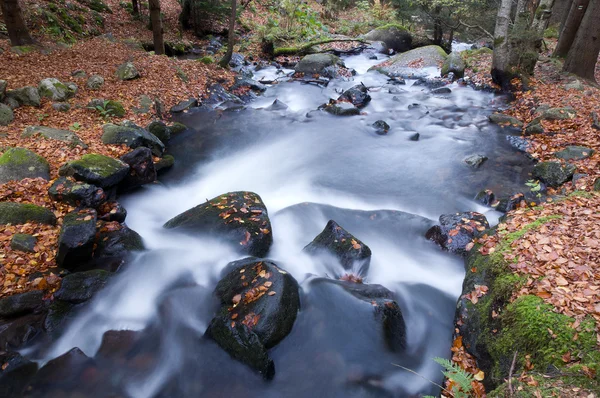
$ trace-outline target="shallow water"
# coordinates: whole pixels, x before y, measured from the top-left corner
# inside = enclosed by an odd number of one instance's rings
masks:
[[[122,376],[85,394],[102,395],[113,387],[126,396],[289,397],[323,396],[334,397],[408,396],[439,392],[431,383],[392,364],[399,364],[439,383],[443,378],[432,357],[449,357],[454,311],[464,275],[462,259],[441,251],[423,236],[440,214],[458,211],[486,211],[492,222],[498,215],[471,200],[480,189],[489,188],[501,196],[521,190],[530,168],[528,158],[507,145],[506,134],[486,121],[499,99],[491,94],[451,84],[452,94],[437,95],[407,79],[406,85],[389,85],[385,76],[366,70],[377,62],[359,54],[345,59],[346,64],[359,72],[352,80],[335,80],[325,87],[284,81],[272,87],[244,110],[212,112],[192,111],[179,119],[192,129],[171,140],[168,151],[175,156],[176,166],[158,183],[121,199],[128,211],[127,224],[143,236],[149,251],[141,255],[109,285],[48,350],[31,354],[41,361],[49,360],[76,346],[94,357],[104,332],[113,329],[149,330],[146,348],[153,360],[144,371],[132,372],[112,364],[108,371]],[[293,275],[300,283],[302,308],[290,335],[270,351],[277,371],[274,380],[267,382],[202,336],[215,310],[210,295],[225,265],[241,256],[222,242],[164,231],[162,224],[174,216],[226,191],[252,190],[262,196],[271,217],[274,241],[269,257]],[[345,291],[323,280],[328,271],[301,251],[323,228],[332,218],[371,248],[373,255],[366,282],[383,285],[395,293],[407,326],[408,349],[400,354],[387,351],[379,331],[374,325],[370,305],[353,299]],[[371,89],[372,100],[361,116],[337,117],[321,112],[306,114],[360,81]],[[477,171],[468,168],[462,159],[476,153],[490,157]],[[387,135],[379,136],[370,125],[381,118],[392,127]],[[266,68],[254,75],[257,80],[277,77],[275,68]],[[264,109],[276,99],[288,105],[288,110],[272,111]],[[417,142],[408,139],[417,132],[421,135]]]

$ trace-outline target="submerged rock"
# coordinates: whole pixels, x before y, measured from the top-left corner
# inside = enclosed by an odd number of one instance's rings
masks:
[[[338,97],[338,101],[345,101],[350,103],[359,109],[364,107],[371,101],[371,97],[368,93],[368,88],[363,84],[359,84],[345,91]]]
[[[0,202],[0,225],[5,224],[9,224],[16,225],[28,223],[36,223],[54,225],[56,224],[56,218],[53,212],[48,209],[47,208],[31,204],[12,202]]]
[[[550,187],[558,187],[571,179],[576,169],[575,165],[567,164],[563,165],[558,162],[551,162],[540,162],[534,166],[532,174],[534,178],[538,179]]]
[[[334,220],[330,220],[322,232],[310,243],[303,249],[304,252],[317,256],[325,254],[334,256],[344,270],[349,271],[354,275],[363,276],[367,274],[370,263],[371,253],[370,248],[339,225]],[[330,266],[332,272],[338,277],[342,276],[339,272],[335,272],[336,268]]]
[[[59,169],[59,175],[64,176],[72,176],[75,180],[82,181],[98,186],[105,189],[116,185],[124,179],[129,170],[129,166],[125,163],[119,160],[100,154],[87,154],[82,156],[79,160],[75,160],[67,163]]]
[[[389,124],[382,120],[376,120],[378,121],[374,122],[372,126],[375,128],[375,132],[380,135],[384,135],[387,134],[390,128]]]
[[[470,155],[463,159],[464,163],[465,163],[470,167],[474,169],[476,169],[480,167],[488,158],[487,156],[478,154],[472,154],[474,155]]]
[[[488,221],[484,215],[476,212],[465,212],[459,213],[441,215],[439,219],[440,225],[433,226],[427,232],[425,236],[426,238],[435,242],[443,248],[451,252],[464,255],[469,251],[473,238],[479,233],[489,228]]]
[[[498,203],[496,199],[495,195],[491,190],[487,189],[479,192],[474,199],[475,201],[487,206],[495,207]]]
[[[96,227],[97,215],[95,210],[88,209],[70,212],[65,216],[58,241],[58,249],[56,257],[57,265],[68,270],[73,270],[91,259],[94,246],[94,240],[96,233]]]
[[[273,241],[270,221],[268,217],[267,210],[260,196],[252,192],[239,191],[223,194],[184,212],[165,223],[163,228],[184,230],[206,234],[216,234],[224,238],[244,253],[263,258],[267,253]]]
[[[8,148],[0,157],[0,184],[13,180],[18,181],[27,178],[42,178],[46,180],[50,179],[49,170],[49,164],[44,158],[26,148]]]
[[[206,335],[214,340],[226,351],[235,358],[248,365],[263,375],[264,379],[272,379],[275,372],[274,364],[268,355],[267,350],[275,346],[290,333],[300,307],[298,284],[294,278],[271,261],[250,258],[229,264],[226,268],[227,273],[216,286],[215,294],[221,303],[221,309],[209,325]]]

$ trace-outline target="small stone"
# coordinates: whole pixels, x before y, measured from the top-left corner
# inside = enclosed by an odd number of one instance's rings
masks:
[[[60,103],[56,103],[52,104],[52,108],[57,111],[60,112],[65,112],[69,111],[71,107],[70,104],[69,104],[65,102],[58,102]]]
[[[372,125],[375,129],[377,134],[382,135],[383,135],[387,134],[390,128],[390,127],[385,121],[381,120],[377,120],[377,121],[372,124]]]
[[[76,78],[85,78],[87,75],[85,71],[83,70],[75,70],[75,71],[71,73],[71,77],[72,76]]]
[[[146,128],[149,132],[158,138],[164,143],[165,143],[170,139],[171,131],[164,122],[160,121],[154,121],[149,124]]]
[[[474,155],[467,156],[463,161],[470,167],[474,169],[476,169],[480,167],[488,158],[487,156],[478,154],[472,154]]]
[[[102,87],[104,83],[104,79],[102,76],[98,75],[94,75],[90,76],[86,83],[86,85],[89,89],[94,90],[98,90]]]
[[[171,106],[170,112],[173,113],[179,113],[194,107],[198,106],[198,102],[197,100],[193,98],[188,98],[190,99],[186,100],[180,102],[172,107]]]
[[[516,118],[511,116],[498,113],[495,113],[489,116],[490,123],[491,122],[500,125],[509,125],[515,127],[523,127],[523,122]]]
[[[409,138],[409,140],[414,141],[418,141],[420,137],[420,134],[418,133],[416,133],[412,135]]]
[[[75,95],[77,91],[77,86],[73,83],[63,83],[55,78],[48,78],[41,81],[38,87],[39,94],[41,97],[45,97],[49,98],[54,101],[64,102]]]
[[[11,240],[11,249],[20,251],[25,252],[33,253],[35,250],[35,246],[37,242],[37,238],[31,235],[27,234],[14,234]]]
[[[584,85],[577,79],[572,82],[566,84],[565,87],[566,90],[571,90],[583,91],[584,89]]]
[[[117,69],[115,75],[121,80],[132,80],[141,77],[139,73],[132,62],[127,62],[120,65]]]
[[[432,94],[437,95],[444,94],[448,94],[452,92],[452,91],[450,88],[446,87],[440,87],[442,88],[438,88],[431,91]]]
[[[6,126],[11,123],[14,119],[14,114],[12,110],[8,105],[0,103],[0,126]]]

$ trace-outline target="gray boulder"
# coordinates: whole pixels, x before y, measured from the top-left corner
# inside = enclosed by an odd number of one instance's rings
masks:
[[[79,146],[85,149],[88,147],[80,138],[77,134],[71,131],[67,130],[63,130],[42,126],[28,126],[23,132],[21,136],[24,138],[29,138],[33,137],[40,136],[44,138],[49,139],[66,142],[74,146]]]
[[[115,73],[116,77],[122,80],[132,80],[141,77],[139,73],[132,62],[127,62],[120,65],[117,69]]]
[[[58,241],[58,250],[56,256],[56,261],[58,266],[72,271],[82,264],[91,259],[94,246],[94,240],[96,233],[96,227],[97,215],[95,210],[89,209],[85,209],[68,213],[64,218],[63,223]]]
[[[381,63],[370,68],[370,70],[376,70],[389,76],[398,76],[402,77],[419,76],[423,73],[420,69],[423,67],[439,67],[446,60],[447,55],[441,47],[434,45],[430,45],[401,53]],[[414,65],[418,62],[418,66]]]
[[[489,121],[495,124],[502,125],[508,125],[514,127],[519,127],[517,128],[523,127],[523,122],[516,118],[511,116],[499,113],[495,113],[493,114],[492,114],[488,117]]]
[[[8,91],[6,94],[7,100],[13,100],[17,106],[32,106],[39,107],[41,104],[41,100],[37,87],[29,86],[24,87]]]
[[[89,89],[94,90],[98,90],[102,87],[104,83],[104,79],[102,76],[98,75],[93,75],[88,78],[86,85]]]
[[[387,48],[397,52],[404,52],[411,49],[412,41],[412,36],[405,28],[399,25],[387,25],[373,30],[367,33],[364,37],[366,40],[383,42]]]
[[[466,65],[460,53],[456,52],[452,52],[445,60],[442,66],[441,71],[441,76],[444,77],[448,75],[449,73],[453,73],[455,78],[460,78],[464,77],[464,73]]]
[[[0,158],[0,184],[13,180],[21,180],[27,178],[42,178],[47,180],[50,178],[49,171],[49,164],[44,158],[29,150],[24,148],[8,148]]]
[[[39,84],[38,91],[41,97],[49,98],[53,101],[57,101],[62,102],[66,101],[76,95],[77,90],[77,86],[73,83],[63,83],[55,78],[47,78],[42,80]]]
[[[7,224],[18,225],[28,223],[36,223],[54,225],[56,224],[56,218],[53,212],[46,208],[37,205],[13,202],[0,202],[0,224]]]
[[[146,147],[151,149],[152,153],[156,156],[161,156],[165,149],[164,144],[155,136],[145,129],[129,122],[126,122],[119,125],[108,123],[103,126],[103,134],[101,139],[104,144],[114,144],[119,145],[124,144],[133,149],[140,147]]]
[[[52,104],[52,108],[57,111],[62,112],[66,112],[70,110],[71,108],[70,104],[65,102],[58,102],[60,103],[56,103]]]
[[[100,154],[86,154],[79,159],[67,163],[59,169],[59,175],[64,176],[70,176],[79,181],[83,181],[103,188],[107,188],[115,186],[126,176],[129,170],[129,166],[122,161]]]
[[[589,157],[593,155],[595,151],[591,148],[580,146],[568,146],[563,150],[555,153],[555,157],[565,160],[581,160]]]
[[[37,237],[27,234],[14,234],[11,240],[11,249],[20,251],[33,253],[35,250],[35,246],[37,242]]]
[[[318,74],[322,75],[326,73],[325,68],[333,66],[344,66],[343,61],[338,57],[334,55],[330,54],[323,53],[321,54],[311,54],[307,55],[300,60],[296,65],[294,69],[298,73],[303,73],[307,75]]]
[[[12,110],[8,105],[0,103],[0,126],[6,126],[11,123],[14,119],[14,114]]]
[[[538,179],[550,187],[558,187],[571,179],[576,169],[575,165],[567,164],[563,165],[558,162],[551,162],[540,162],[534,166],[532,174],[534,178]]]

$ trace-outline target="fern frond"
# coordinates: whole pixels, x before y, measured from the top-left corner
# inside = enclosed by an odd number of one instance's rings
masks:
[[[473,375],[465,371],[461,367],[447,359],[438,357],[433,360],[445,368],[445,371],[442,371],[445,377],[455,382],[459,386],[461,391],[465,393],[469,393],[472,389],[471,383],[474,379]]]

